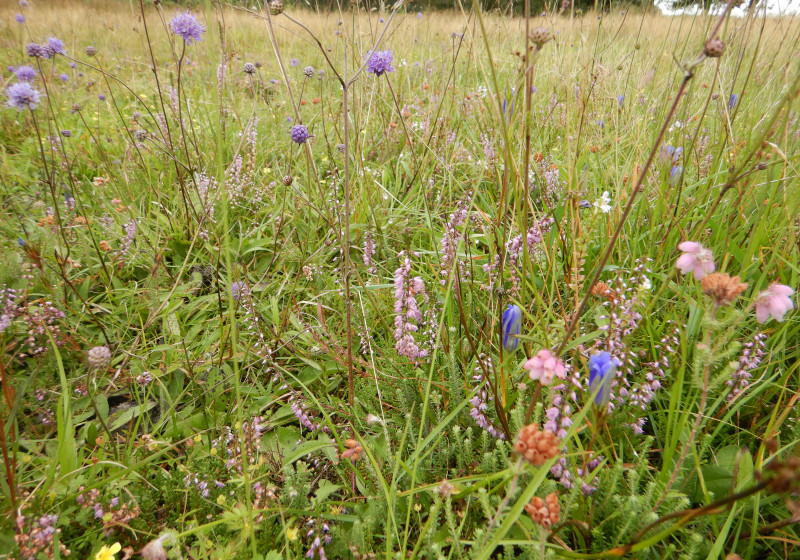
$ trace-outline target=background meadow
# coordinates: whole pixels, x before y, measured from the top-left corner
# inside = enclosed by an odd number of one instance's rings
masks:
[[[7,103],[0,113],[0,370],[2,381],[0,558],[436,558],[797,558],[800,327],[793,292],[800,274],[798,162],[799,24],[792,18],[656,15],[616,6],[601,13],[553,10],[527,19],[472,9],[440,13],[354,3],[328,13],[287,6],[240,7],[210,2],[181,7],[165,2],[5,2],[0,11],[0,57]]]

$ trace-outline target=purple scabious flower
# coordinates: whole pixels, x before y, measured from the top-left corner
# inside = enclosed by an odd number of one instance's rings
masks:
[[[592,394],[595,394],[595,405],[602,406],[608,402],[617,366],[619,365],[619,361],[611,356],[610,352],[600,352],[591,356],[589,362],[589,387]]]
[[[291,138],[295,143],[302,144],[306,142],[310,136],[308,129],[305,125],[299,124],[292,127],[290,133]]]
[[[14,73],[17,79],[22,82],[28,82],[32,81],[36,78],[37,74],[34,68],[30,66],[25,65],[14,69]]]
[[[63,82],[67,82],[69,80],[69,76],[67,74],[63,73],[59,75],[59,79]]]
[[[202,41],[202,36],[206,29],[204,25],[200,23],[194,15],[188,11],[186,12],[177,14],[172,19],[170,23],[170,27],[175,35],[179,36],[188,44],[192,44],[192,42],[197,42]]]
[[[385,73],[392,72],[395,70],[392,66],[393,60],[393,55],[391,51],[387,50],[385,51],[368,51],[367,55],[368,59],[367,66],[367,71],[376,75],[379,76]]]
[[[7,105],[20,111],[27,109],[35,109],[41,100],[40,93],[27,82],[19,82],[10,86],[6,91],[8,98]]]
[[[51,58],[51,54],[48,48],[42,45],[35,43],[29,43],[26,47],[26,52],[28,56],[35,58],[44,58],[46,59]]]
[[[65,44],[59,39],[55,37],[50,37],[47,44],[46,48],[53,57],[56,54],[65,54]]]
[[[293,59],[290,59],[290,65],[293,67],[297,67],[299,64],[299,60],[295,58],[291,58]]]
[[[24,15],[20,13],[18,13],[17,15],[16,13],[15,19],[17,23],[21,24],[25,23],[26,19]]]
[[[521,331],[521,324],[522,314],[520,308],[515,305],[509,304],[507,308],[503,313],[502,318],[502,341],[503,347],[506,352],[513,352],[519,347],[519,340],[517,337]]]
[[[106,96],[103,94],[99,94],[98,96],[98,100],[100,101],[104,101],[106,100]]]

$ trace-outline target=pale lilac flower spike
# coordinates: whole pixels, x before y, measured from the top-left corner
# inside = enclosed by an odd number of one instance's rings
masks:
[[[757,320],[762,324],[767,322],[771,316],[779,322],[782,322],[786,313],[794,307],[791,297],[794,293],[793,289],[785,285],[774,283],[766,290],[761,292],[758,299],[755,303],[756,315]]]
[[[687,241],[679,244],[677,248],[684,253],[676,260],[676,266],[682,274],[686,275],[692,272],[697,280],[701,279],[705,276],[714,272],[715,268],[712,252],[699,243],[695,242]]]

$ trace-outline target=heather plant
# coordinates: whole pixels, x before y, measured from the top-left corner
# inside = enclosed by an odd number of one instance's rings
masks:
[[[798,219],[796,164],[800,126],[793,104],[800,90],[796,20],[767,17],[757,5],[735,18],[728,3],[715,13],[670,17],[617,7],[584,15],[569,2],[523,18],[473,2],[445,15],[406,5],[349,4],[334,11],[313,11],[273,0],[265,3],[28,3],[0,9],[4,87],[0,208],[0,449],[2,460],[0,558],[263,558],[725,558],[792,558],[800,518],[798,444]]]

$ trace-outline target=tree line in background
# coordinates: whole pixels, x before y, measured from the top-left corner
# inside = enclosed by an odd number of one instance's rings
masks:
[[[568,13],[572,10],[580,11],[599,10],[605,11],[612,8],[624,9],[630,6],[646,9],[654,8],[654,0],[623,0],[530,0],[530,8],[532,15],[544,12],[553,13]],[[408,12],[432,10],[460,10],[462,5],[465,10],[471,9],[473,0],[417,0],[405,3]],[[327,10],[336,11],[348,8],[353,2],[349,0],[284,0],[287,6],[300,6],[315,10]],[[523,13],[525,3],[521,0],[480,0],[483,9],[488,11],[519,14]],[[166,6],[172,5],[189,6],[202,5],[205,0],[174,0],[162,2]],[[228,0],[222,3],[251,7],[261,4],[261,0]],[[369,10],[373,9],[380,10],[382,6],[380,1],[366,1],[363,6]],[[391,0],[387,0],[383,5],[388,11],[395,2]],[[675,0],[682,3],[701,3],[696,0]]]

